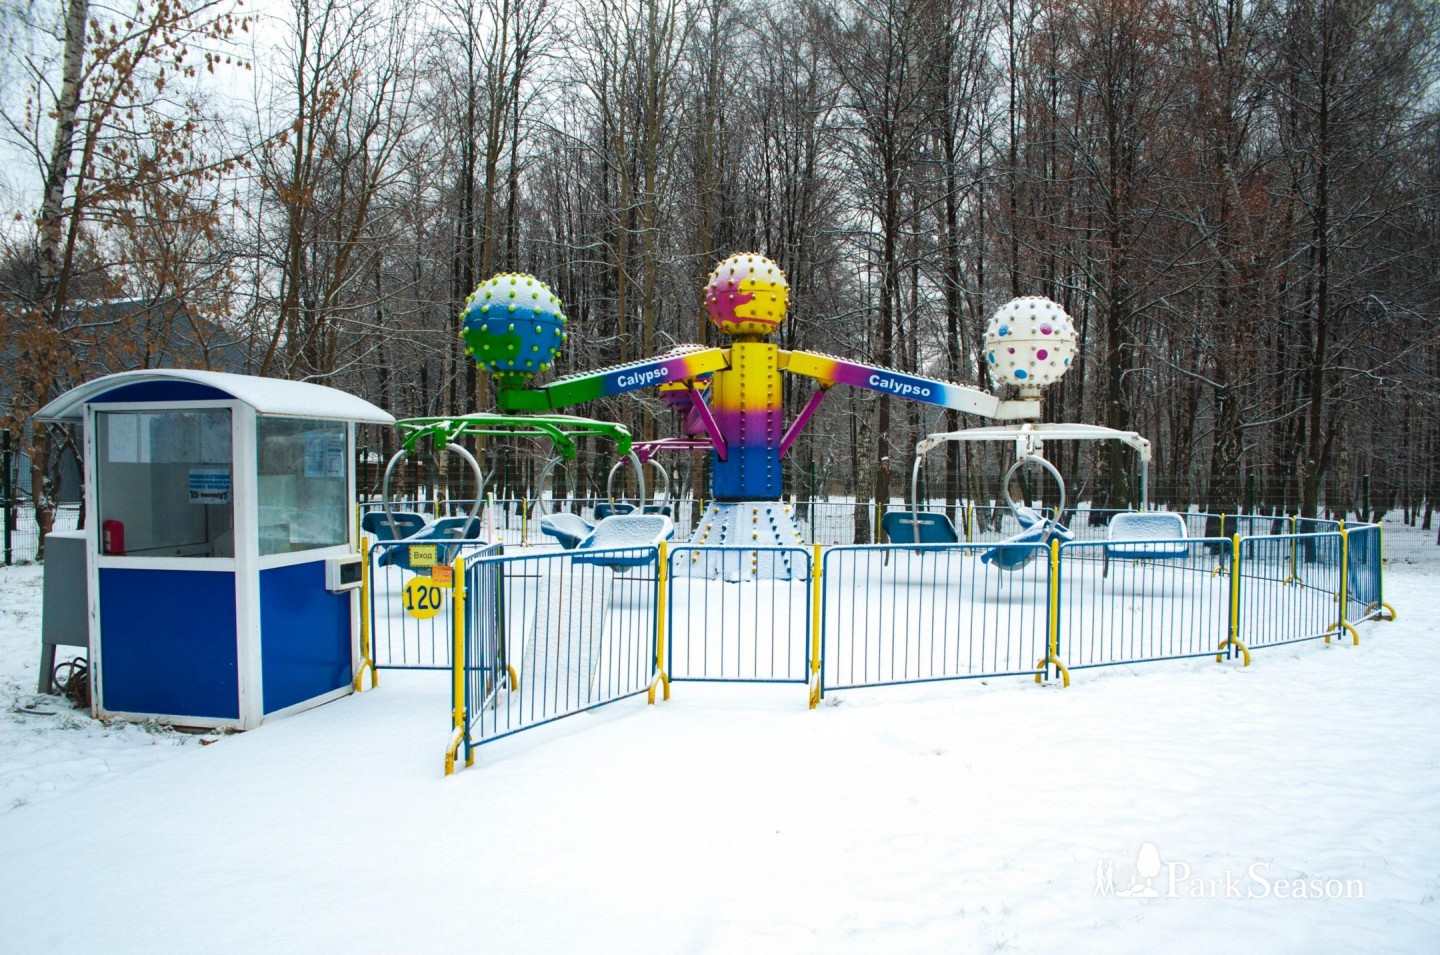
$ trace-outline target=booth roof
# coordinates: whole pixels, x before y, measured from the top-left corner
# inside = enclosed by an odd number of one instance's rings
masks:
[[[173,369],[151,369],[121,372],[96,379],[75,388],[51,401],[35,415],[38,420],[44,422],[73,422],[81,419],[83,406],[114,390],[132,385],[168,382],[188,383],[214,389],[249,405],[259,413],[382,424],[394,424],[393,416],[360,398],[330,387],[309,383],[209,371]]]

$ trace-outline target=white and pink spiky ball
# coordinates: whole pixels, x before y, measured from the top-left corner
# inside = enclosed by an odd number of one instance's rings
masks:
[[[1060,305],[1045,297],[1028,296],[1015,299],[1000,308],[989,321],[985,332],[986,360],[995,381],[1009,384],[1026,391],[1037,390],[1060,380],[1068,369],[1076,353],[1077,335],[1073,322]]]

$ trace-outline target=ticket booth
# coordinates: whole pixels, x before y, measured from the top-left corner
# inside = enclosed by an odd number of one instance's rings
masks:
[[[355,535],[355,424],[393,424],[392,416],[353,395],[318,385],[204,371],[146,370],[108,375],[65,393],[40,411],[37,420],[84,425],[86,583],[74,592],[86,598],[94,716],[153,720],[184,726],[247,729],[349,693],[356,660],[359,566]]]

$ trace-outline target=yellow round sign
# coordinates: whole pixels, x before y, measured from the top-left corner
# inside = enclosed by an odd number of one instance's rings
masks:
[[[407,582],[402,593],[402,603],[407,614],[418,619],[428,619],[434,617],[443,607],[442,595],[443,589],[433,578],[416,576]]]

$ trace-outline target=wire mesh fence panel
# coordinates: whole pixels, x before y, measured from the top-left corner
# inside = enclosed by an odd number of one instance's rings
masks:
[[[1231,585],[1228,576],[1217,573],[1219,555],[1233,546],[1225,539],[1146,539],[1142,541],[1070,542],[1060,547],[1059,609],[1057,643],[1058,657],[1070,670],[1142,661],[1184,658],[1216,653],[1230,634]]]
[[[1048,548],[1044,544],[1010,545],[1007,553],[992,545],[837,547],[824,554],[822,569],[823,688],[829,690],[936,680],[1038,673],[1047,654],[1049,574]],[[1013,570],[1001,570],[996,556],[1008,558]]]
[[[802,548],[731,548],[679,546],[670,550],[667,638],[667,670],[672,681],[803,682],[807,680],[812,617],[811,552]]]
[[[494,618],[482,614],[466,637],[466,699],[467,739],[476,745],[646,691],[654,674],[658,603],[658,548],[635,548],[620,550],[545,553],[489,558],[485,563],[496,565],[494,580],[477,579],[476,586],[495,588]]]
[[[1239,640],[1251,650],[1324,637],[1339,627],[1340,561],[1342,544],[1339,533],[1324,533],[1243,538],[1239,542]]]
[[[453,641],[453,587],[447,577],[450,563],[459,555],[469,560],[499,552],[499,546],[480,542],[433,543],[421,554],[410,551],[412,545],[406,541],[372,542],[367,555],[368,602],[361,612],[367,612],[372,661],[377,669],[449,669],[452,663]],[[440,578],[434,577],[434,565],[438,565]]]
[[[8,565],[30,562],[39,559],[41,534],[32,504],[27,501],[14,503],[7,514],[11,523],[8,535],[0,535],[0,561]],[[54,509],[52,532],[67,532],[79,529],[80,504],[61,504]]]
[[[1352,623],[1379,616],[1382,612],[1383,593],[1382,580],[1382,538],[1380,525],[1369,524],[1347,527],[1347,574],[1346,589],[1347,597],[1346,618]]]

